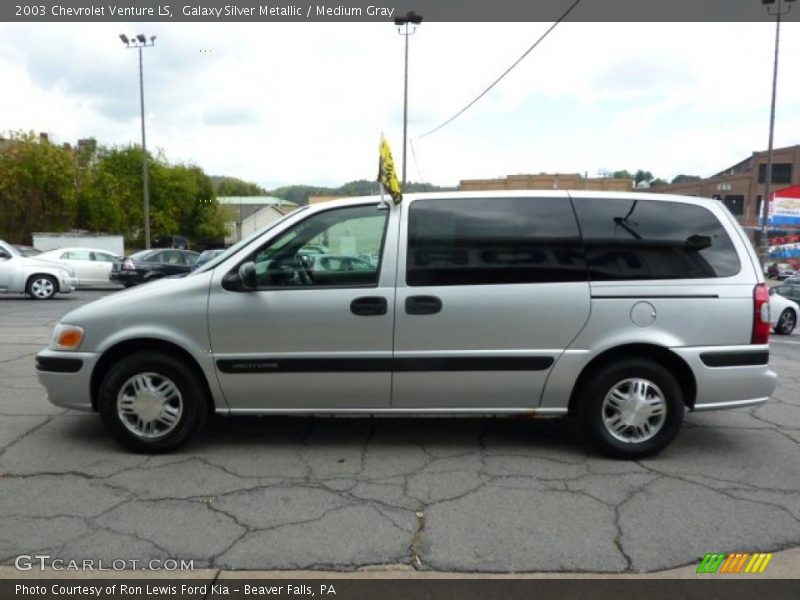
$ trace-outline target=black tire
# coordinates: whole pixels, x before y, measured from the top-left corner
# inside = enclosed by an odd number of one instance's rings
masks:
[[[794,310],[787,308],[781,314],[774,329],[775,333],[781,335],[790,335],[796,326],[797,320],[797,316]]]
[[[139,453],[162,453],[174,450],[185,444],[205,427],[210,411],[211,402],[205,388],[194,371],[182,360],[157,352],[141,352],[126,356],[110,368],[104,379],[100,388],[98,405],[102,419],[114,438],[124,447]],[[152,373],[151,381],[171,381],[177,389],[180,397],[181,406],[180,415],[172,429],[160,437],[148,438],[136,434],[123,420],[118,409],[118,401],[124,388],[131,390],[130,383],[133,376]]]
[[[626,459],[637,459],[657,454],[669,445],[677,434],[683,419],[685,408],[683,393],[676,379],[667,369],[652,360],[631,358],[617,361],[601,368],[593,374],[579,392],[579,417],[582,427],[593,443],[600,451],[612,457]],[[612,434],[606,424],[606,415],[613,419],[613,408],[604,405],[607,396],[619,385],[621,390],[630,389],[630,383],[624,382],[635,379],[643,380],[655,385],[655,389],[650,388],[655,398],[660,397],[662,409],[666,412],[658,430],[650,437],[641,441],[624,441]],[[617,434],[624,436],[635,431],[633,427],[628,427]],[[651,420],[645,426],[652,431]]]
[[[27,296],[35,300],[47,300],[52,299],[59,290],[58,282],[56,278],[50,275],[42,274],[35,274],[28,278],[26,285],[25,292]]]

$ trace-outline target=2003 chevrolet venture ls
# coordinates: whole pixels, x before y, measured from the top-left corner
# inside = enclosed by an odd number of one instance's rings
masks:
[[[659,452],[675,438],[685,411],[745,407],[765,402],[776,385],[776,375],[768,368],[769,298],[757,256],[740,226],[723,205],[715,200],[665,195],[525,191],[524,192],[410,194],[398,205],[387,205],[378,197],[354,198],[301,208],[231,248],[185,278],[163,280],[103,298],[68,313],[55,328],[50,346],[36,356],[38,375],[54,405],[99,412],[115,439],[135,451],[160,452],[180,447],[206,423],[209,414],[536,415],[576,415],[599,449],[616,457],[638,457]],[[313,260],[318,253],[329,253],[331,261]]]

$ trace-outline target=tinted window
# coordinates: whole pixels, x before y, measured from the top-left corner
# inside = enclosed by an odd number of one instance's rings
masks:
[[[489,198],[438,200],[417,200],[410,205],[406,280],[409,286],[504,284],[556,282],[586,280],[585,266],[577,225],[568,199],[544,198]]]
[[[739,272],[740,264],[735,248],[721,224],[713,214],[703,207],[676,202],[628,199],[575,199],[574,203],[584,239],[590,278],[594,280],[682,279],[732,276]]]

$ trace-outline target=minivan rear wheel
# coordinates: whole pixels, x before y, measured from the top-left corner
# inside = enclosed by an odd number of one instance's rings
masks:
[[[684,409],[683,393],[675,377],[661,365],[648,359],[626,359],[604,367],[592,375],[582,390],[579,417],[584,430],[598,449],[612,457],[635,459],[656,454],[670,444],[677,434],[683,419]]]
[[[206,425],[209,409],[209,401],[206,391],[190,368],[182,361],[168,355],[148,352],[128,355],[113,366],[108,372],[101,385],[98,406],[105,425],[120,444],[133,451],[145,453],[158,453],[171,451],[183,445]]]

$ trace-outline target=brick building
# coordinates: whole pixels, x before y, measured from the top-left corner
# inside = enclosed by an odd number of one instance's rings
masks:
[[[651,187],[648,191],[656,193],[670,193],[714,198],[722,201],[745,227],[754,227],[758,225],[762,198],[765,190],[765,178],[767,158],[767,151],[753,153],[750,157],[708,178],[690,182]],[[773,150],[773,159],[771,192],[794,185],[800,184],[800,144]]]
[[[633,187],[633,180],[628,178],[589,178],[576,173],[559,173],[551,174],[541,173],[539,174],[530,174],[510,175],[504,178],[494,179],[484,179],[462,180],[459,185],[459,191],[532,190],[552,190],[550,189],[605,191],[631,191]]]

